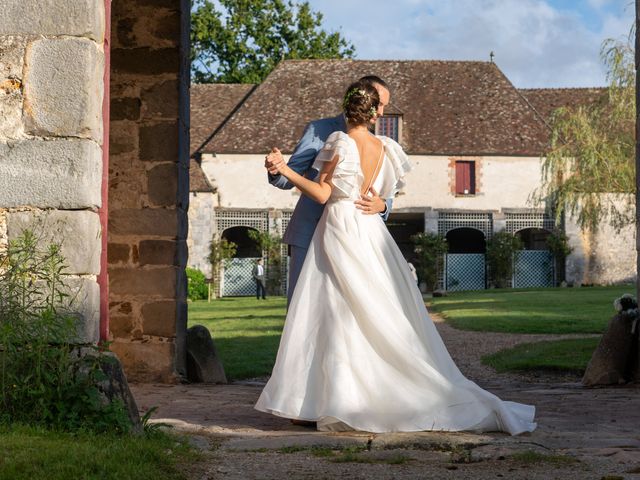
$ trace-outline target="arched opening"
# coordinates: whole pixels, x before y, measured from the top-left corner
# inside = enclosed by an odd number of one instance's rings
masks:
[[[538,228],[525,228],[514,233],[523,241],[523,249],[516,254],[513,278],[513,287],[521,288],[552,287],[555,283],[555,271],[557,270],[554,257],[549,250],[547,239],[551,233],[547,230]]]
[[[252,231],[258,232],[254,228],[243,226],[237,226],[225,229],[222,233],[221,237],[227,241],[235,243],[237,247],[235,258],[257,258],[263,255],[257,242],[250,237],[249,232]]]
[[[220,295],[223,297],[242,296],[251,296],[255,294],[255,282],[252,275],[252,271],[257,259],[262,257],[262,252],[257,242],[250,237],[250,231],[258,232],[253,228],[245,226],[235,226],[226,229],[222,232],[221,237],[236,244],[237,248],[234,258],[230,259],[222,268],[221,275]]]
[[[454,229],[447,232],[446,237],[449,247],[449,253],[454,254],[484,254],[486,250],[486,241],[483,232],[474,228],[463,227]]]
[[[548,250],[547,239],[550,234],[551,233],[547,230],[536,228],[525,228],[515,233],[522,241],[524,245],[524,250]]]
[[[467,227],[462,227],[449,230],[446,235],[449,249],[446,256],[445,269],[445,288],[450,291],[477,290],[485,289],[486,283],[486,272],[485,263],[486,241],[484,233],[478,229]]]

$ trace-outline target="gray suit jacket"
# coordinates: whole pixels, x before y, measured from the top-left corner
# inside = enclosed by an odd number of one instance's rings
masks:
[[[316,156],[325,143],[329,135],[336,131],[346,132],[346,123],[342,114],[338,116],[312,121],[307,126],[302,137],[288,162],[288,166],[299,174],[313,180],[319,174],[312,166]],[[308,248],[317,224],[325,207],[302,194],[292,215],[283,239],[284,243],[304,248]],[[281,189],[291,189],[294,185],[281,175],[268,175],[271,184]],[[387,209],[383,217],[385,221],[391,209],[393,199],[387,199]]]

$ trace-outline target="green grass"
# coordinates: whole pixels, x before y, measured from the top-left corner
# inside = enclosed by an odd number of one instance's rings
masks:
[[[115,480],[139,478],[152,478],[156,480],[169,480],[186,479],[185,465],[193,464],[200,456],[175,435],[159,434],[150,437],[136,436],[95,435],[82,433],[70,434],[29,427],[15,426],[8,427],[4,426],[0,429],[0,480],[42,479],[53,480],[83,479],[88,480]]]
[[[189,303],[189,326],[200,324],[205,326],[210,330],[223,363],[227,377],[232,380],[258,377],[270,374],[274,364],[286,313],[286,297],[271,297],[264,301],[249,297],[213,299],[211,302],[199,301]]]
[[[483,363],[492,367],[499,373],[525,371],[556,371],[574,373],[582,376],[600,338],[583,338],[521,344],[513,348],[503,350],[496,353],[482,358]]]
[[[565,288],[548,289],[506,290],[490,290],[475,292],[462,292],[452,293],[445,297],[433,298],[429,308],[441,314],[455,328],[466,330],[514,333],[545,333],[554,334],[577,333],[602,333],[613,313],[613,300],[625,293],[635,293],[635,286]]]
[[[564,466],[579,463],[577,459],[566,455],[550,454],[546,454],[528,450],[527,451],[517,452],[508,457],[519,462],[532,465],[541,464],[549,464],[559,466]]]

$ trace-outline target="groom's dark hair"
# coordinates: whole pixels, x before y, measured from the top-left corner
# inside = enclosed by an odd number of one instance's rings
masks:
[[[361,82],[371,84],[377,84],[383,87],[388,90],[389,90],[389,88],[387,84],[384,80],[379,77],[375,75],[369,75],[362,77],[358,80]]]

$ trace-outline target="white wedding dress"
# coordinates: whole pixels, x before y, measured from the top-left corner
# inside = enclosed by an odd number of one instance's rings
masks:
[[[534,407],[502,400],[465,378],[454,363],[427,312],[422,298],[404,258],[379,215],[365,215],[354,206],[364,180],[355,141],[343,132],[334,132],[317,156],[314,167],[318,170],[337,153],[339,160],[332,177],[333,190],[313,237],[290,304],[273,372],[256,405],[258,410],[293,419],[317,421],[318,430],[341,430],[352,429],[371,432],[405,432],[430,430],[453,431],[503,431],[514,435],[535,430]],[[394,195],[404,183],[403,177],[410,168],[407,157],[397,143],[385,137],[378,137],[384,142],[385,156],[374,186],[383,198]]]

